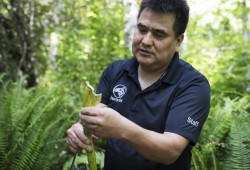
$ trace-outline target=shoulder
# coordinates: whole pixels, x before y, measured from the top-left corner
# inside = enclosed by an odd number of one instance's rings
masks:
[[[179,66],[178,68],[179,78],[177,82],[175,87],[176,87],[175,95],[177,98],[182,97],[186,98],[190,100],[195,100],[198,102],[206,103],[209,104],[210,96],[210,85],[208,80],[201,72],[196,69],[189,63],[183,60],[179,59]]]
[[[130,60],[117,60],[115,61],[108,66],[108,68],[114,70],[112,71],[117,71],[122,70],[128,65],[129,61]]]
[[[113,77],[115,76],[116,77],[121,74],[125,72],[126,70],[126,72],[130,72],[135,69],[138,67],[136,67],[137,63],[136,59],[133,56],[132,58],[123,60],[117,60],[110,64],[108,66],[104,71],[104,76],[105,74],[110,76]]]
[[[200,72],[196,69],[189,63],[179,58],[179,54],[177,53],[175,53],[175,54],[168,69],[168,73],[164,80],[166,83],[179,87],[185,86],[194,82],[205,82],[209,84],[207,78]]]
[[[196,101],[198,107],[199,106],[203,106],[207,109],[209,108],[210,104],[210,85],[208,79],[200,72],[196,69],[190,64],[182,60],[180,60],[180,64],[181,64],[183,69],[182,72],[180,80],[178,84],[178,89],[177,96],[186,98],[188,100],[192,101],[191,103]]]
[[[115,72],[126,69],[127,68],[131,65],[132,61],[131,61],[132,59],[131,57],[131,59],[117,60],[108,65],[107,69],[109,69],[113,71],[117,71]]]
[[[179,61],[181,68],[181,72],[180,81],[181,81],[180,83],[184,85],[196,82],[196,83],[201,82],[202,82],[209,85],[208,79],[203,75],[205,74],[203,74],[195,68],[189,63],[188,63],[185,61],[181,59]]]

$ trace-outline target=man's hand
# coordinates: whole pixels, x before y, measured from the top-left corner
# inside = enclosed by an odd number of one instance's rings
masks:
[[[88,129],[91,133],[99,137],[110,138],[119,138],[126,121],[128,121],[127,119],[114,110],[110,108],[90,107],[86,107],[81,110],[80,115],[80,122],[83,126],[83,127]]]
[[[83,130],[83,126],[79,123],[77,123],[73,125],[67,131],[67,136],[66,140],[69,150],[74,153],[78,153],[82,151],[83,149],[87,151],[91,151],[92,149],[93,148],[89,145],[90,143],[88,139],[84,134]],[[94,136],[93,138],[94,138],[98,138]],[[98,139],[94,139],[96,140]]]
[[[93,134],[99,137],[110,138],[116,138],[121,140],[127,143],[140,153],[144,157],[150,160],[168,165],[176,161],[183,151],[187,146],[191,142],[183,136],[177,134],[168,132],[160,133],[149,130],[143,128],[131,121],[127,119],[114,110],[109,108],[87,107],[81,110],[80,115],[80,123],[86,128]]]

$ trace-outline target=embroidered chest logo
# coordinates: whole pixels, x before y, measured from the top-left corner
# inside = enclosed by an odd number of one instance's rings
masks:
[[[118,85],[116,85],[113,90],[113,92],[114,98],[112,95],[110,99],[116,102],[120,102],[124,101],[121,99],[125,94],[127,90],[127,89],[124,85],[120,84]]]

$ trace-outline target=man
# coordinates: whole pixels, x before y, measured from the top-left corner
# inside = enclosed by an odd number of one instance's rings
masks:
[[[184,38],[184,33],[188,22],[189,14],[189,8],[185,0],[143,0],[140,7],[137,24],[133,39],[132,50],[134,57],[128,60],[117,61],[108,66],[101,78],[97,92],[103,95],[101,103],[94,107],[83,108],[80,113],[80,122],[72,126],[67,132],[67,143],[70,150],[75,153],[79,152],[83,149],[88,151],[92,149],[88,144],[88,140],[83,134],[83,127],[89,129],[95,136],[107,138],[104,170],[185,170],[190,169],[192,147],[197,141],[203,125],[208,115],[210,106],[210,89],[209,84],[206,78],[189,64],[179,59],[178,52],[180,46]]]

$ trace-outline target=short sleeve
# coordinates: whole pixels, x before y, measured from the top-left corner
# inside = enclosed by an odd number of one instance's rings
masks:
[[[208,81],[205,79],[201,79],[191,82],[185,86],[178,89],[170,108],[167,119],[165,125],[165,131],[175,133],[185,137],[190,140],[194,146],[197,141],[199,136],[203,125],[208,116],[209,111],[210,107],[210,87]]]
[[[116,61],[115,61],[109,65],[108,66],[103,72],[99,81],[99,83],[97,89],[97,93],[102,94],[101,104],[102,103],[108,105],[110,101],[110,99],[112,92],[112,85],[113,83],[117,78],[123,72],[124,68],[126,65],[126,60],[118,60]]]
[[[112,71],[112,65],[109,65],[103,72],[101,78],[100,78],[97,90],[97,93],[100,94],[101,92],[102,96],[101,103],[108,105],[110,93],[110,88],[109,88],[111,84],[111,74],[110,74]]]

